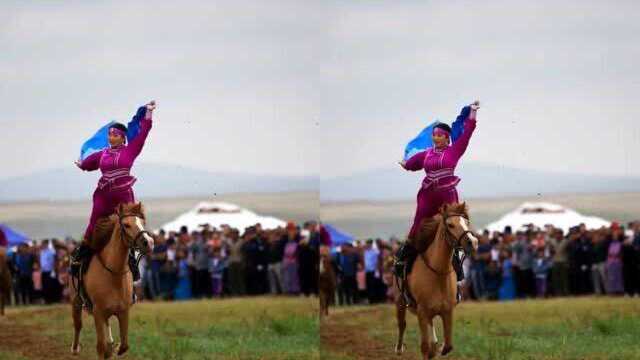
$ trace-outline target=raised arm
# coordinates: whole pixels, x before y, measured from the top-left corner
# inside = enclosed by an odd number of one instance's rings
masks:
[[[451,146],[454,155],[458,159],[463,155],[467,148],[470,140],[475,129],[476,125],[476,115],[479,108],[479,102],[475,102],[475,103],[471,105],[471,110],[468,118],[464,121],[463,130],[462,134],[460,136]]]
[[[102,155],[102,151],[99,151],[92,154],[83,160],[81,161],[79,160],[74,163],[82,170],[85,171],[93,171],[98,169],[100,164],[100,159]]]
[[[140,122],[140,128],[139,132],[135,138],[131,140],[131,141],[127,147],[127,152],[130,152],[134,159],[139,155],[143,148],[147,137],[152,127],[152,113],[156,106],[155,101],[153,101],[146,105],[146,112],[144,118]]]
[[[427,151],[426,150],[415,154],[405,162],[401,162],[402,167],[407,170],[410,171],[418,171],[422,169],[423,169],[425,156]]]

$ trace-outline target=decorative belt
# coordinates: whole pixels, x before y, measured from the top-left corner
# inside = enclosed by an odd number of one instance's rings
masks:
[[[129,169],[118,169],[104,172],[98,183],[98,188],[103,189],[108,186],[109,190],[113,190],[126,187],[132,185],[136,181],[135,177],[131,176]],[[114,186],[115,182],[120,179],[127,179],[127,178],[131,180],[117,186]]]
[[[423,182],[423,187],[425,190],[432,187],[439,188],[445,188],[457,185],[459,183],[460,179],[455,176],[453,168],[446,168],[427,172],[427,174]],[[440,184],[443,180],[451,180],[451,181]]]

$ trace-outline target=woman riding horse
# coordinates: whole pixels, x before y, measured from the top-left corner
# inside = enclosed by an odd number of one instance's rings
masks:
[[[415,244],[415,237],[423,219],[436,215],[443,204],[459,202],[456,186],[461,180],[453,174],[458,162],[466,150],[476,125],[476,115],[480,103],[477,101],[469,106],[469,114],[463,125],[463,132],[456,141],[450,144],[452,130],[449,125],[442,123],[435,125],[432,135],[433,147],[414,155],[406,161],[401,161],[400,166],[409,171],[418,171],[424,169],[426,175],[417,196],[417,207],[413,223],[408,236],[408,240],[398,251],[396,255],[396,274],[402,278],[408,273],[415,258],[420,244]],[[461,264],[458,256],[453,256],[453,264],[459,281],[464,278]]]
[[[93,195],[93,207],[89,222],[85,232],[83,242],[73,255],[72,265],[72,274],[77,276],[81,263],[86,270],[93,253],[91,243],[95,226],[99,218],[109,216],[114,213],[118,205],[135,202],[132,186],[137,179],[129,174],[135,160],[141,152],[152,125],[152,114],[156,107],[155,100],[145,105],[146,110],[144,118],[140,122],[140,133],[126,145],[127,126],[118,122],[110,126],[108,134],[109,147],[93,154],[81,161],[74,162],[81,170],[88,171],[101,170],[103,176],[98,180],[98,185]],[[133,253],[129,253],[129,265],[135,282],[141,278]]]

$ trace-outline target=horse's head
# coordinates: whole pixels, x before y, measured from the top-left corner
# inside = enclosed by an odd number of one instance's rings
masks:
[[[440,214],[442,217],[443,227],[444,225],[449,245],[456,247],[460,247],[467,248],[470,244],[475,252],[478,246],[478,240],[472,230],[468,214],[468,208],[465,201],[464,203],[450,204],[444,204],[440,210]]]
[[[131,203],[129,204],[120,204],[116,211],[118,218],[118,222],[122,235],[122,240],[126,242],[127,247],[141,252],[147,254],[153,250],[154,242],[153,238],[149,232],[144,229],[145,221],[144,208],[141,203]]]

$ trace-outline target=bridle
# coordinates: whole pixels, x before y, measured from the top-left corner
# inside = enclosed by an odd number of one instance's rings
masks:
[[[134,237],[129,236],[124,229],[123,219],[128,217],[145,218],[141,215],[138,215],[130,213],[124,214],[118,214],[118,223],[120,230],[120,234],[121,240],[125,240],[126,247],[130,251],[139,251],[139,254],[136,258],[136,266],[138,266],[140,260],[144,255],[140,246],[136,245],[139,243],[140,238],[144,236],[145,234],[151,237],[153,236],[151,232],[143,229]],[[123,276],[129,272],[129,266],[125,266],[125,269],[121,271],[116,271],[107,266],[103,260],[99,253],[96,256],[103,268],[112,274],[118,276]]]
[[[452,234],[447,225],[447,219],[454,217],[460,217],[465,219],[468,224],[469,220],[467,216],[463,214],[448,214],[444,216],[441,224],[445,227],[445,231],[444,238],[447,244],[452,248],[454,252],[454,257],[459,250],[463,250],[463,257],[461,261],[463,263],[466,257],[466,253],[463,246],[461,245],[462,241],[465,237],[468,238],[468,234],[473,234],[472,230],[465,230],[461,235],[457,237],[453,234]],[[445,273],[440,272],[431,266],[423,252],[419,254],[427,267],[432,271],[438,275],[443,276],[448,275],[455,270],[453,269]]]

